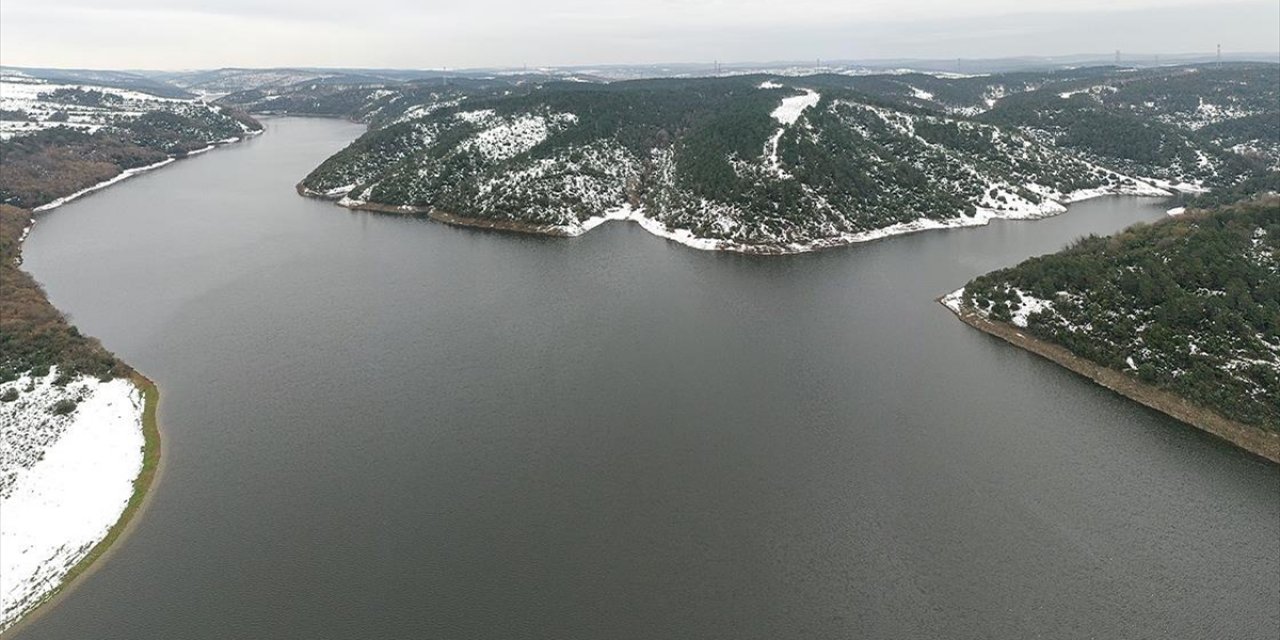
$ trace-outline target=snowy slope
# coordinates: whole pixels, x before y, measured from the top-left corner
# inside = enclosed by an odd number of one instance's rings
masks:
[[[18,398],[0,403],[0,528],[0,630],[13,623],[24,611],[39,603],[116,523],[133,493],[133,485],[142,467],[144,437],[142,431],[143,402],[140,391],[126,378],[103,382],[83,375],[62,387],[56,386],[57,370],[39,378],[24,376],[0,386],[0,397],[16,392]],[[53,413],[58,402],[76,400],[75,409],[64,416]]]

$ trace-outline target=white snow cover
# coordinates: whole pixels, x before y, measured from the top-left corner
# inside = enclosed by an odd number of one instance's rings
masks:
[[[26,376],[0,386],[0,394],[13,389],[19,392],[18,400],[0,403],[0,533],[0,631],[8,627],[59,585],[64,576],[118,521],[129,500],[142,467],[144,439],[142,431],[143,400],[140,392],[127,378],[102,382],[87,375],[76,378],[63,387],[55,386],[56,370],[41,378]],[[79,398],[75,411],[61,417],[49,411],[58,400]]]
[[[956,313],[959,313],[963,305],[964,287],[962,287],[942,297],[941,300],[942,304]]]
[[[766,167],[776,175],[786,178],[791,176],[781,166],[778,154],[778,146],[787,126],[794,124],[806,108],[816,105],[820,98],[820,94],[806,88],[804,95],[789,97],[782,100],[780,105],[770,115],[781,124],[768,141],[765,148],[766,162]]]
[[[1132,184],[1124,186],[1108,186],[1078,190],[1067,194],[1063,200],[1067,203],[1073,203],[1098,197],[1112,195],[1129,195],[1149,197],[1168,197],[1172,194],[1139,179],[1131,178]],[[1129,177],[1121,174],[1114,174],[1123,178]]]
[[[671,229],[661,222],[645,215],[642,208],[634,208],[629,205],[625,205],[619,208],[607,212],[602,216],[590,218],[582,223],[582,234],[606,221],[613,220],[623,221],[627,220],[635,222],[651,234],[668,239],[693,248],[704,250],[722,249],[723,241],[697,237],[689,229]]]
[[[490,125],[462,143],[458,148],[474,150],[489,160],[501,160],[513,157],[531,149],[546,139],[552,132],[551,127],[560,124],[572,124],[578,120],[574,114],[557,114],[550,117],[535,115],[525,115],[508,119],[489,118],[480,121]]]
[[[639,222],[639,218],[643,217],[640,209],[633,208],[629,203],[622,206],[605,212],[602,215],[589,218],[580,223],[581,230],[573,235],[581,235],[607,221],[624,221],[629,220]]]
[[[481,110],[467,111],[454,114],[455,118],[474,124],[483,122],[493,116],[495,112],[493,109],[483,109]]]
[[[782,85],[773,81],[763,81],[757,88],[764,89],[775,89],[784,87]]]
[[[336,187],[320,193],[323,197],[332,198],[337,198],[346,195],[358,185],[352,184],[347,184]]]
[[[817,104],[821,95],[807,88],[804,95],[789,97],[782,100],[780,105],[770,115],[784,125],[790,125],[796,122],[804,110]]]
[[[610,210],[600,215],[589,218],[575,225],[558,228],[563,234],[571,236],[579,236],[608,221],[630,221],[638,224],[651,234],[671,240],[690,247],[703,250],[715,250],[724,248],[724,241],[697,237],[688,229],[671,229],[661,222],[645,215],[643,208],[632,207],[629,203]]]
[[[913,86],[909,86],[912,96],[918,99],[928,101],[933,100],[935,96],[932,93]]]
[[[765,167],[775,175],[785,178],[790,178],[791,174],[782,168],[778,154],[778,149],[780,141],[786,130],[785,127],[779,127],[766,143],[764,153],[766,157]]]
[[[1028,319],[1031,314],[1048,310],[1052,310],[1052,301],[1043,300],[1025,293],[1019,289],[1012,289],[1019,297],[1021,303],[1016,311],[1012,313],[1011,321],[1013,324],[1024,328],[1028,326]]]
[[[1177,216],[1181,215],[1185,213],[1186,209],[1185,207],[1175,207],[1167,210],[1166,214],[1170,216]]]

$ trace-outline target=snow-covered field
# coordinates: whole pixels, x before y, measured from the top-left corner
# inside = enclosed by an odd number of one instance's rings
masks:
[[[122,126],[152,112],[164,112],[186,115],[222,114],[222,110],[199,99],[169,98],[132,90],[86,84],[66,84],[6,73],[0,77],[0,140],[33,134],[46,129],[62,127],[93,133],[105,127]],[[242,132],[250,133],[248,128],[239,122]]]
[[[6,74],[0,80],[0,109],[5,113],[0,119],[0,140],[29,134],[53,127],[67,127],[91,133],[110,123],[136,118],[147,111],[170,110],[177,105],[191,104],[195,101],[162,97],[131,90],[98,86],[54,83],[38,79]],[[70,92],[91,92],[102,95],[107,102],[94,105],[74,103],[57,97],[59,91]]]
[[[0,627],[3,631],[55,589],[67,574],[105,536],[120,517],[131,496],[143,462],[144,435],[142,430],[143,400],[140,390],[126,378],[104,382],[82,375],[62,387],[55,385],[57,370],[43,377],[24,376],[0,386],[0,398],[18,397],[0,404]],[[61,416],[53,411],[60,401],[77,401],[74,410]]]

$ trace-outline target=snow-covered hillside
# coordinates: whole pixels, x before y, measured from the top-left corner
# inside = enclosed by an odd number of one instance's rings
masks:
[[[433,93],[416,105],[383,96],[397,114],[321,165],[299,185],[304,194],[341,199],[344,205],[408,212],[448,214],[449,221],[474,220],[510,229],[522,223],[561,235],[582,232],[596,219],[642,219],[699,247],[760,252],[800,251],[923,229],[983,224],[994,218],[1031,218],[1060,213],[1070,202],[1111,193],[1162,197],[1222,188],[1265,174],[1266,163],[1227,147],[1185,123],[1176,126],[1156,116],[1178,113],[1175,103],[1141,112],[1130,105],[1165,92],[1161,81],[1184,83],[1195,74],[1182,70],[1137,75],[1105,70],[1083,70],[1057,74],[1012,74],[979,78],[944,78],[914,74],[872,77],[759,77],[650,80],[603,85],[559,84],[444,96]],[[1276,88],[1263,84],[1230,98],[1237,110],[1215,112],[1249,120]],[[1235,149],[1254,149],[1280,134],[1250,121],[1250,127],[1234,133]],[[1179,90],[1205,90],[1204,104],[1221,104],[1229,75],[1212,75]],[[1253,79],[1253,68],[1232,72]]]
[[[58,374],[56,368],[43,377],[23,376],[0,387],[0,631],[58,587],[66,573],[89,553],[119,519],[133,493],[143,460],[142,395],[130,380],[119,378],[106,382],[82,375],[61,386],[55,384]]]

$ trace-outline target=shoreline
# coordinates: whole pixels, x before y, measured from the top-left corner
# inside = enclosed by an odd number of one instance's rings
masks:
[[[467,217],[440,211],[433,210],[424,214],[432,220],[455,226],[552,237],[576,237],[583,234],[585,230],[575,233],[574,227],[565,227],[554,225],[540,225],[518,221],[494,220]]]
[[[356,200],[345,197],[345,194],[332,194],[310,190],[300,183],[295,186],[295,190],[300,196],[329,202],[350,210],[416,217],[422,217],[453,226],[477,228],[497,231],[554,237],[575,237],[583,234],[588,228],[553,225],[542,225],[520,221],[473,218],[436,210],[432,208],[409,205],[390,205]]]
[[[176,157],[170,156],[165,159],[152,164],[123,170],[111,178],[72,193],[31,209],[32,213],[41,213],[52,210],[92,193],[137,175],[151,171],[175,162]]]
[[[123,510],[102,539],[95,543],[84,556],[69,569],[56,586],[0,633],[0,637],[9,637],[25,628],[53,609],[100,566],[132,531],[151,502],[152,490],[161,471],[162,438],[158,419],[159,391],[156,383],[134,370],[128,378],[142,395],[141,431],[143,436],[142,465],[133,482],[133,489]]]
[[[143,405],[141,420],[141,428],[143,437],[142,466],[133,481],[133,489],[123,510],[102,539],[95,543],[82,558],[68,569],[56,586],[0,633],[0,638],[10,637],[52,609],[109,558],[117,543],[127,538],[150,503],[152,491],[161,470],[161,436],[158,421],[159,390],[153,381],[130,367],[129,379],[142,395]],[[154,164],[124,170],[112,178],[31,209],[31,222],[24,230],[18,242],[19,257],[22,244],[36,223],[36,214],[46,213],[82,197],[133,177],[235,142],[242,142],[262,134],[266,130],[246,131],[242,136],[215,141],[204,148],[178,156],[173,155]]]
[[[30,209],[33,214],[47,212],[74,201],[82,197],[103,189],[138,175],[158,169],[180,160],[199,155],[218,147],[244,141],[248,139],[262,134],[264,130],[250,131],[236,138],[229,138],[212,142],[208,146],[179,155],[170,155],[165,159],[152,164],[124,170],[108,179],[62,197],[56,198],[47,203]]]
[[[696,236],[688,229],[672,229],[660,221],[645,215],[643,209],[626,205],[589,218],[574,225],[544,225],[512,220],[500,220],[470,217],[419,206],[382,204],[353,199],[342,193],[315,192],[299,183],[294,187],[299,196],[328,201],[349,210],[422,217],[454,226],[563,238],[581,236],[607,221],[630,221],[638,224],[651,234],[694,249],[751,255],[793,255],[846,247],[891,237],[927,231],[985,226],[996,220],[1037,220],[1062,214],[1068,210],[1068,206],[1042,207],[1032,211],[1006,211],[979,209],[974,216],[960,216],[944,220],[924,218],[867,231],[792,243],[747,244]],[[1105,196],[1166,199],[1173,195],[1167,192],[1091,192],[1065,200],[1070,204]]]
[[[964,323],[986,334],[1003,340],[1026,351],[1051,361],[1118,394],[1227,442],[1245,451],[1280,465],[1280,434],[1270,434],[1258,428],[1226,418],[1208,409],[1192,403],[1171,392],[1147,384],[1123,372],[1102,366],[1072,353],[1064,347],[1034,337],[1028,332],[1014,325],[992,321],[959,302],[948,304],[953,293],[936,299]]]

